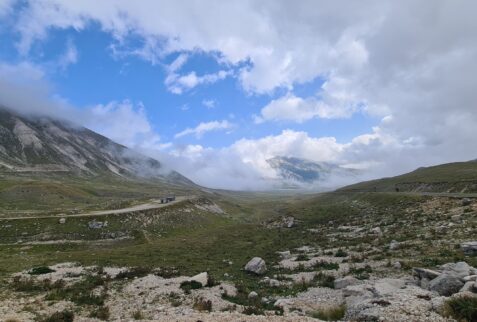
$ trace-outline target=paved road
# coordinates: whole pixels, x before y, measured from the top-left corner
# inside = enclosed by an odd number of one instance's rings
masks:
[[[170,206],[178,203],[185,200],[192,198],[191,196],[178,196],[175,201],[170,202],[165,204],[161,204],[159,200],[153,200],[148,203],[146,203],[126,208],[110,210],[93,211],[87,213],[67,215],[61,214],[57,215],[41,216],[12,217],[0,218],[0,220],[10,220],[29,219],[52,218],[59,218],[63,217],[67,218],[74,217],[86,217],[97,216],[112,215],[148,210],[155,209]]]

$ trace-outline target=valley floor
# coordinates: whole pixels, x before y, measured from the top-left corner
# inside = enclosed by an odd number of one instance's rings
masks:
[[[72,321],[121,321],[141,320],[174,321],[310,321],[317,320],[374,321],[474,321],[477,317],[476,259],[472,242],[477,232],[477,200],[455,196],[422,195],[398,193],[331,193],[313,197],[269,197],[204,195],[179,201],[166,207],[150,209],[136,209],[118,213],[97,213],[92,216],[66,216],[65,222],[59,222],[59,217],[8,219],[0,221],[0,273],[4,282],[0,290],[0,315],[11,321]],[[247,264],[255,256],[264,260],[250,269]]]

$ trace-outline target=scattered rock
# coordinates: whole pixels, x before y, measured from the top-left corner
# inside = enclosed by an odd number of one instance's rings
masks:
[[[291,258],[291,253],[288,249],[287,251],[277,252],[279,256],[283,259],[287,259]]]
[[[393,268],[397,269],[401,269],[402,267],[401,263],[398,261],[397,261],[393,264]]]
[[[442,274],[430,281],[429,285],[429,289],[436,292],[440,295],[445,296],[449,296],[453,294],[458,292],[465,285],[458,277],[446,274]]]
[[[358,284],[359,282],[355,277],[351,276],[346,276],[342,278],[335,279],[334,284],[334,288],[337,289],[341,289],[345,288],[349,286]]]
[[[66,222],[66,218],[60,218],[59,220],[59,224],[65,224]]]
[[[464,284],[464,286],[458,291],[461,292],[475,292],[476,288],[475,287],[475,282],[473,281],[469,281]]]
[[[375,227],[370,230],[371,233],[376,235],[381,236],[383,235],[383,233],[380,227]]]
[[[468,241],[470,242],[465,242],[460,244],[461,250],[465,253],[463,254],[473,256],[477,255],[477,241]]]
[[[399,249],[400,245],[400,243],[398,241],[394,240],[392,240],[389,246],[390,251],[391,250],[395,250]]]
[[[431,280],[439,276],[440,274],[439,272],[432,270],[424,268],[413,268],[413,275],[419,278],[420,279],[427,278],[425,279]]]
[[[248,295],[248,299],[254,300],[258,298],[258,293],[254,292],[256,291],[251,291]]]
[[[258,257],[254,257],[246,264],[245,269],[248,272],[254,273],[259,275],[264,274],[267,270],[266,264],[264,260],[262,258]]]
[[[295,218],[292,216],[287,216],[289,217],[284,217],[282,221],[283,223],[283,225],[282,226],[286,228],[291,228],[295,226]]]
[[[89,222],[88,223],[88,227],[91,229],[100,229],[104,227],[105,225],[106,227],[105,223],[98,221],[96,221],[95,219]]]
[[[461,201],[462,206],[468,206],[472,204],[472,200],[469,198],[463,198]]]

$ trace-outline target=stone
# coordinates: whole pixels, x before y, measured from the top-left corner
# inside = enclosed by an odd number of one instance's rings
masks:
[[[254,257],[247,263],[245,267],[245,271],[253,273],[260,275],[264,274],[267,270],[266,264],[264,260],[262,258],[258,257]]]
[[[291,253],[288,249],[287,251],[277,252],[279,256],[283,259],[287,259],[291,258]]]
[[[462,243],[461,242],[460,248],[461,246],[461,250],[465,253],[463,254],[473,256],[477,255],[477,241],[470,241]]]
[[[429,285],[429,289],[436,292],[440,295],[445,296],[449,296],[453,294],[458,292],[465,285],[458,277],[446,274],[442,274],[430,281]]]
[[[472,204],[472,200],[469,198],[463,198],[461,201],[461,205],[464,206],[468,206]]]
[[[471,275],[464,277],[463,281],[465,282],[472,281],[476,281],[477,279],[477,275]]]
[[[393,294],[394,293],[398,290],[400,289],[404,289],[406,287],[405,282],[405,281],[401,279],[385,278],[384,278],[375,283],[374,286],[373,290],[372,290],[374,295],[376,295],[380,297]]]
[[[431,280],[439,276],[440,274],[439,272],[432,270],[424,268],[413,268],[413,275],[419,278],[420,279],[426,278],[429,280]]]
[[[391,250],[395,250],[399,249],[400,245],[400,243],[398,241],[394,240],[392,240],[389,246],[390,251]]]
[[[393,268],[397,269],[401,269],[402,267],[401,263],[398,261],[397,261],[393,264]]]
[[[355,277],[351,276],[346,276],[342,278],[335,279],[334,284],[334,288],[337,289],[341,289],[345,288],[349,286],[358,284],[359,282]]]
[[[258,298],[258,293],[254,292],[256,291],[251,291],[248,295],[248,299],[252,299],[253,300]]]
[[[201,273],[196,275],[190,278],[189,281],[194,281],[200,283],[203,287],[207,286],[208,282],[208,274],[207,272],[203,272]]]
[[[66,222],[66,218],[60,218],[59,220],[59,224],[65,224]]]
[[[475,286],[475,282],[473,281],[469,281],[464,284],[464,286],[459,290],[459,294],[461,292],[474,292],[476,290]]]
[[[443,271],[444,274],[455,276],[462,280],[467,276],[469,276],[475,274],[476,272],[475,268],[472,267],[465,262],[458,262],[456,263],[449,263],[445,264],[440,267]]]
[[[95,221],[97,220],[93,220],[89,222],[88,223],[88,227],[91,229],[99,229],[103,228],[104,225],[103,222]]]
[[[283,224],[282,226],[286,228],[291,228],[295,226],[295,218],[293,216],[283,217]]]
[[[383,235],[383,233],[380,227],[375,227],[370,230],[371,233],[376,235],[381,236]]]

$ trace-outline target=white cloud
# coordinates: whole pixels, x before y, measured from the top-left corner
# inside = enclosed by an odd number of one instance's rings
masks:
[[[77,63],[78,59],[78,52],[76,47],[70,38],[67,42],[66,50],[65,51],[60,57],[58,61],[58,64],[61,69],[65,70],[69,65]]]
[[[189,73],[184,75],[180,75],[176,73],[171,73],[166,77],[165,82],[168,90],[175,94],[181,94],[184,92],[192,89],[199,85],[206,84],[212,84],[220,80],[224,79],[228,76],[232,75],[232,71],[221,70],[215,73],[206,74],[201,76],[198,76],[195,71]]]
[[[209,109],[212,109],[216,107],[217,103],[217,101],[212,99],[205,99],[203,100],[202,101],[202,105]]]
[[[188,128],[176,134],[174,138],[178,138],[189,135],[194,135],[198,138],[201,138],[205,133],[213,131],[226,130],[230,130],[235,126],[226,120],[220,121],[202,122],[194,128]]]

